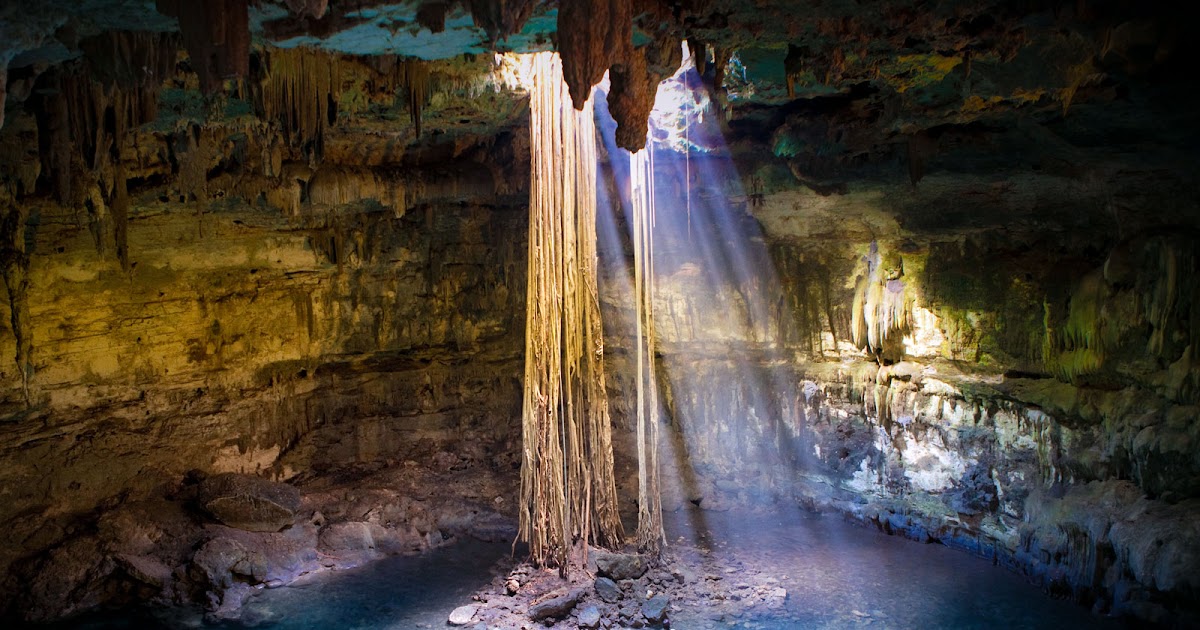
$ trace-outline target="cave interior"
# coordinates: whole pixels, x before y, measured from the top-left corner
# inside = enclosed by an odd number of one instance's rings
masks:
[[[255,624],[251,606],[261,595],[401,557],[412,563],[478,541],[514,546],[437,623],[478,627],[963,627],[1061,627],[1068,623],[1200,627],[1200,83],[1185,35],[1200,13],[1191,3],[1118,0],[804,0],[45,0],[0,7],[0,621],[54,628],[116,609],[190,610],[207,624]],[[832,566],[866,579],[858,554],[893,583],[940,563],[1027,584],[1030,607],[1058,605],[1068,621],[1003,605],[951,620],[840,584]],[[554,478],[613,510],[579,524],[596,505],[563,512],[576,537],[544,557],[520,523],[532,500],[522,487]],[[603,429],[582,442],[600,472],[576,463],[572,438],[562,437],[565,464],[532,450],[531,407],[570,426],[574,407],[604,410]],[[535,355],[566,383],[554,397],[531,391]],[[583,316],[545,315],[543,295],[579,296]],[[582,198],[577,245],[546,238],[571,220],[558,218]],[[822,545],[868,532],[883,541],[869,553]],[[529,341],[573,334],[579,357]],[[553,83],[539,82],[532,58],[557,65]],[[649,513],[665,521],[665,536],[643,535]]]

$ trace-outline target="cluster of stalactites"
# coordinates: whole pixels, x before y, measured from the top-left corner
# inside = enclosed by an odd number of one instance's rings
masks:
[[[1200,253],[1195,234],[1181,231],[1176,233],[1146,234],[1121,242],[1111,251],[1105,265],[1080,279],[1073,287],[1065,308],[1048,299],[1044,303],[1043,361],[1047,369],[1063,380],[1071,381],[1112,370],[1115,361],[1125,357],[1150,355],[1158,360],[1166,376],[1161,392],[1168,399],[1191,404],[1200,399],[1200,369],[1194,359],[1200,338]]]
[[[858,348],[863,349],[880,360],[893,361],[903,357],[903,337],[912,329],[912,297],[907,290],[904,275],[903,261],[898,257],[883,256],[876,242],[872,242],[869,253],[862,260],[864,267],[857,280],[854,296],[851,329],[853,340]]]
[[[322,18],[325,14],[328,8],[328,4],[329,0],[286,0],[285,4],[292,13],[302,17],[306,16],[318,19]]]
[[[44,75],[39,81],[41,103],[37,110],[43,176],[48,177],[57,200],[66,205],[89,207],[98,249],[105,250],[107,226],[111,224],[117,256],[123,268],[129,267],[125,233],[128,198],[124,160],[122,152],[129,131],[153,120],[157,115],[157,98],[162,82],[174,73],[177,44],[174,35],[163,33],[112,31],[84,41],[80,45],[86,54],[83,60],[66,65]]]
[[[267,72],[257,96],[258,110],[265,120],[277,122],[290,145],[318,157],[322,153],[325,130],[337,120],[337,105],[346,86],[364,79],[372,83],[376,92],[405,92],[410,116],[416,135],[420,137],[422,112],[430,97],[431,78],[426,63],[419,60],[385,57],[366,60],[317,49],[301,48],[271,48],[264,53]]]
[[[610,72],[609,111],[617,123],[616,140],[618,146],[636,152],[644,147],[647,137],[649,116],[654,104],[658,84],[678,69],[682,54],[678,41],[666,37],[636,49],[633,44],[633,19],[636,14],[653,7],[635,6],[635,0],[580,0],[562,4],[559,10],[557,27],[559,51],[562,57],[564,77],[577,110],[589,98],[592,88],[602,80],[605,72]]]
[[[4,124],[5,116],[4,112],[5,108],[7,91],[7,60],[0,58],[0,129],[2,129]]]
[[[248,0],[156,0],[156,8],[162,14],[178,18],[184,46],[188,51],[192,68],[198,77],[201,90],[207,94],[220,91],[226,79],[246,77],[249,72],[250,42]]]
[[[475,25],[485,31],[490,42],[495,43],[520,30],[531,15],[536,4],[535,0],[465,0]]]

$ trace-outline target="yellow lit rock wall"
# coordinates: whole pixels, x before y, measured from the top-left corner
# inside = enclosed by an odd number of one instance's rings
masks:
[[[33,372],[27,404],[17,369],[7,294],[0,301],[0,391],[4,409],[0,423],[0,522],[14,522],[15,543],[36,548],[36,537],[54,537],[39,525],[118,497],[133,497],[179,481],[186,470],[261,472],[286,478],[344,465],[370,465],[469,438],[487,444],[510,439],[511,420],[519,417],[520,351],[523,331],[524,213],[518,209],[459,204],[431,205],[398,219],[393,211],[364,204],[284,219],[278,211],[232,203],[199,215],[192,206],[152,201],[135,207],[129,226],[130,272],[122,272],[110,250],[102,253],[74,211],[48,204],[32,207],[28,238]]]

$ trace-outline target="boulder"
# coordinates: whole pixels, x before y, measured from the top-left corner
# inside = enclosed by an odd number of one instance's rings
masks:
[[[113,557],[118,566],[122,568],[130,577],[143,583],[161,589],[171,581],[172,569],[153,557],[125,554],[118,554]]]
[[[100,552],[95,538],[90,536],[72,539],[50,551],[44,560],[39,571],[29,583],[27,600],[21,604],[21,615],[28,621],[42,623],[57,620],[107,603],[113,594],[106,587],[111,584],[109,577],[116,567],[114,561]]]
[[[606,577],[599,577],[595,580],[594,587],[597,594],[603,601],[610,603],[615,602],[621,598],[621,592],[620,588],[613,580]]]
[[[249,475],[226,473],[210,477],[201,483],[198,495],[200,506],[215,519],[228,526],[253,532],[272,532],[279,531],[293,524],[301,500],[300,493],[291,486]]]
[[[638,578],[646,572],[648,565],[644,557],[638,554],[616,553],[598,549],[593,552],[598,574],[616,581]]]

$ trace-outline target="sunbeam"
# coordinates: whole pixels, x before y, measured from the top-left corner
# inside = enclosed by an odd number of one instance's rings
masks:
[[[615,184],[611,200],[618,214],[600,211],[598,231],[602,253],[615,259],[603,280],[616,285],[607,295],[635,295],[633,309],[615,309],[634,318],[625,324],[637,343],[637,366],[660,356],[654,385],[661,390],[663,418],[672,426],[671,438],[662,442],[662,497],[672,511],[690,502],[712,509],[741,498],[781,506],[788,503],[778,488],[787,487],[777,476],[790,474],[782,464],[801,460],[800,426],[804,396],[782,368],[787,359],[782,341],[792,335],[791,322],[772,303],[783,292],[757,222],[747,212],[750,201],[728,154],[704,84],[686,50],[681,70],[659,86],[646,149],[631,155],[616,146],[612,123],[602,99],[596,99],[599,127],[608,158],[601,171]],[[756,468],[738,472],[748,482],[736,488],[715,488],[710,474],[730,461],[754,461]],[[712,526],[714,512],[690,510],[692,536]],[[633,269],[621,265],[629,249],[634,251]],[[638,417],[652,403],[638,397]],[[649,315],[642,310],[647,290],[652,304]],[[642,328],[655,332],[644,348]],[[639,421],[639,452],[644,435]],[[648,226],[645,208],[653,207]]]

